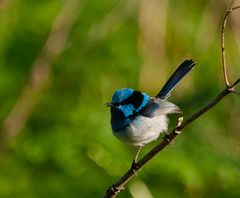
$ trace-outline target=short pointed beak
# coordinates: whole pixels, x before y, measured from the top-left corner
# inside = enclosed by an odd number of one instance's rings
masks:
[[[113,107],[114,105],[110,102],[106,103],[103,105],[106,107]]]

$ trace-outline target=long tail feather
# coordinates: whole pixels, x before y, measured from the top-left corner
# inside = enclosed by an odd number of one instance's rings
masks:
[[[169,79],[165,84],[161,90],[156,97],[160,98],[161,99],[165,99],[169,97],[170,93],[181,79],[194,67],[196,63],[191,59],[189,60],[185,60],[175,71]]]

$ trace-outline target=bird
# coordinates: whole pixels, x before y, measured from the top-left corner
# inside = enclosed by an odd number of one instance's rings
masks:
[[[185,75],[189,73],[196,64],[193,59],[187,59],[180,64],[167,81],[158,94],[154,97],[149,96],[148,94],[131,88],[122,88],[115,91],[112,96],[112,101],[105,104],[106,107],[110,107],[111,119],[111,126],[113,134],[116,137],[120,140],[127,143],[138,147],[137,152],[133,160],[132,165],[136,164],[138,156],[142,147],[143,146],[155,140],[159,137],[160,133],[166,133],[168,126],[168,121],[167,114],[182,114],[182,110],[176,105],[168,101],[167,100],[171,92],[179,82],[183,79]]]

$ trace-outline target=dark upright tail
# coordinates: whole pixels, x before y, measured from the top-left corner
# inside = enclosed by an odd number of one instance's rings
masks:
[[[160,98],[161,99],[167,99],[170,94],[170,93],[181,79],[194,67],[196,63],[191,59],[189,60],[185,60],[175,71],[169,79],[165,84],[161,90],[156,97]]]

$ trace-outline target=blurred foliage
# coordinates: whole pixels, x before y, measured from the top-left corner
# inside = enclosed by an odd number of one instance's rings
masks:
[[[187,58],[194,58],[197,62],[197,66],[191,73],[173,92],[169,100],[179,105],[183,110],[186,118],[206,103],[224,88],[221,67],[220,30],[222,21],[228,2],[214,0],[208,1],[172,0],[112,1],[83,0],[81,9],[62,53],[56,59],[51,67],[48,83],[38,96],[36,105],[22,130],[9,142],[7,150],[1,153],[0,162],[0,197],[100,197],[108,186],[121,176],[129,167],[136,149],[120,142],[112,136],[109,122],[110,118],[109,111],[102,105],[109,101],[114,90],[123,87],[132,87],[153,95],[157,93],[168,77],[181,61]],[[236,96],[229,96],[219,104],[184,130],[183,134],[172,144],[147,165],[129,184],[119,197],[240,197],[240,128],[238,124],[240,115],[240,99]],[[1,0],[0,6],[0,120],[3,124],[27,83],[32,66],[47,39],[53,22],[64,2],[59,0],[46,1],[14,0]],[[240,26],[239,27],[240,14],[236,11],[226,29],[227,60],[230,67],[232,79],[239,77]],[[144,147],[142,154],[147,152],[156,142]]]

